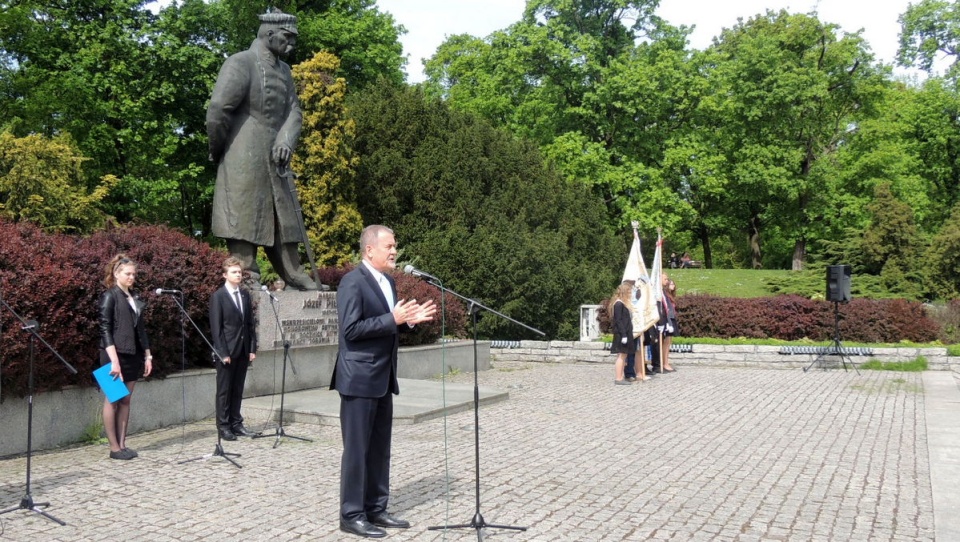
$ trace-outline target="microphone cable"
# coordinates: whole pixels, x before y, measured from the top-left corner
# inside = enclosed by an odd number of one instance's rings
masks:
[[[186,381],[188,377],[186,373],[186,336],[187,332],[186,323],[189,317],[186,308],[186,301],[181,290],[172,291],[159,288],[154,291],[158,297],[165,293],[178,295],[180,300],[178,307],[180,311],[181,342],[180,363],[181,418],[180,429],[179,448],[175,455],[172,459],[166,460],[144,458],[138,455],[138,459],[144,459],[155,463],[171,465],[180,463],[186,447],[187,406]],[[213,411],[207,410],[198,416],[197,422],[216,416],[216,404],[214,399]],[[214,370],[216,370],[215,356],[210,356],[214,361]]]
[[[445,338],[446,332],[446,313],[445,294],[446,290],[442,287],[442,283],[438,279],[440,294],[441,330],[440,340],[441,344],[440,368],[441,380],[441,404],[443,412],[443,420],[442,424],[443,428],[444,454],[444,492],[447,498],[445,500],[444,525],[449,524],[451,515],[450,505],[452,498],[450,490],[449,443],[448,420],[446,389],[446,375],[447,375],[445,359],[446,349],[446,342]],[[442,539],[446,541],[448,529],[444,529]]]
[[[277,348],[272,348],[273,352],[272,356],[273,370],[273,391],[266,417],[262,423],[259,433],[260,435],[267,429],[267,425],[273,421],[273,414],[276,400],[277,378]],[[266,292],[271,306],[271,311],[276,311],[275,303],[280,304],[279,298],[275,298],[267,289],[266,285],[262,285],[261,292]],[[275,338],[282,335],[279,321],[279,317],[275,317],[274,322],[275,331],[274,336]],[[262,315],[259,310],[260,306],[260,301],[258,301],[258,309],[257,316],[259,321]],[[279,430],[279,424],[276,424],[275,430]],[[285,342],[281,336],[281,343]],[[271,346],[277,345],[275,341]],[[262,300],[262,295],[259,299]]]

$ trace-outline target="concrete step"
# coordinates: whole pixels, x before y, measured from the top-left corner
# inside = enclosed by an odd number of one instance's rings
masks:
[[[441,417],[446,413],[453,414],[473,408],[474,389],[472,385],[445,383],[425,380],[399,379],[400,394],[394,397],[394,423],[399,425],[412,424]],[[340,401],[338,392],[324,388],[287,392],[283,399],[284,423],[308,423],[320,425],[339,426],[339,415]],[[252,422],[263,420],[279,420],[281,398],[278,394],[244,399],[242,405],[244,417]],[[509,392],[487,387],[478,387],[480,405],[492,404],[509,399]]]

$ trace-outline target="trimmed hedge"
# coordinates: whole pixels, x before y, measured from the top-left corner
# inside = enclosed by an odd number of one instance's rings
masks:
[[[144,315],[154,361],[153,378],[161,378],[181,368],[181,314],[171,295],[157,296],[153,292],[157,287],[184,291],[184,304],[190,316],[202,330],[208,330],[207,308],[210,294],[223,283],[220,266],[226,254],[169,228],[158,226],[138,226],[112,229],[84,237],[45,233],[31,224],[0,221],[0,289],[4,301],[25,319],[38,321],[38,334],[79,372],[75,376],[40,343],[34,344],[34,381],[36,392],[58,390],[70,385],[88,386],[93,383],[92,370],[99,366],[98,305],[103,290],[104,266],[115,254],[123,252],[139,264],[135,288],[146,305]],[[30,337],[5,306],[0,311],[0,345],[0,399],[25,395],[27,391]],[[186,364],[209,364],[209,349],[190,324],[186,322]]]
[[[450,295],[444,296],[445,322],[441,320],[441,302],[440,291],[435,287],[410,275],[395,271],[392,275],[396,283],[398,299],[415,299],[421,302],[431,299],[437,304],[437,315],[433,321],[417,325],[412,331],[400,335],[400,345],[405,346],[414,346],[434,343],[441,338],[441,331],[445,331],[446,336],[451,337],[463,338],[467,336],[467,317],[463,302],[454,296]],[[336,290],[343,276],[356,266],[351,265],[343,267],[333,267],[317,268],[322,283],[330,286],[332,290]]]
[[[691,337],[736,338],[771,338],[791,341],[805,339],[816,341],[828,341],[834,337],[834,304],[826,301],[809,299],[794,295],[744,299],[719,297],[707,295],[684,295],[677,298],[678,319],[681,335]],[[941,339],[940,325],[928,315],[921,303],[902,299],[867,299],[857,298],[848,303],[839,305],[841,339],[845,341],[872,343],[896,343],[902,341],[924,343]],[[602,307],[597,317],[603,333],[609,332],[609,318]]]

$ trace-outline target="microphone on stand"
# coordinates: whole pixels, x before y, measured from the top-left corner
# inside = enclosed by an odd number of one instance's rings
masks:
[[[438,278],[434,276],[422,271],[417,269],[412,265],[409,264],[404,267],[404,273],[413,275],[415,277],[425,280],[431,280],[435,281],[440,282]]]
[[[278,301],[278,298],[273,294],[269,290],[267,285],[262,285],[261,287],[261,291],[265,292],[272,300],[277,301]]]
[[[182,293],[182,292],[178,290],[166,289],[158,288],[154,291],[156,295],[167,294],[178,294]]]

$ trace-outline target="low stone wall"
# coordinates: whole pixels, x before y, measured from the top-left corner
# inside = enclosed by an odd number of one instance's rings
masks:
[[[671,362],[681,366],[686,365],[758,367],[791,369],[805,367],[816,359],[816,355],[802,354],[785,355],[779,353],[779,346],[693,344],[693,352],[682,353],[672,352],[670,356]],[[494,341],[490,349],[491,361],[520,361],[553,363],[570,362],[612,363],[616,357],[609,352],[609,345],[599,342],[565,341]],[[928,348],[901,347],[897,348],[872,348],[873,356],[850,356],[849,361],[859,363],[872,359],[888,362],[899,361],[910,361],[920,356],[926,357],[930,370],[960,370],[960,357],[948,357],[946,348]],[[826,356],[823,361],[832,364],[841,362],[837,356]]]
[[[130,434],[208,418],[214,415],[215,380],[216,372],[211,368],[192,369],[157,380],[141,381],[136,386],[131,409]],[[84,440],[101,422],[103,396],[97,389],[72,387],[59,391],[33,395],[32,450],[50,449]],[[400,348],[398,365],[400,378],[431,379],[452,371],[472,372],[474,366],[473,341],[458,341],[436,345]],[[289,392],[306,389],[325,388],[329,385],[337,350],[337,345],[290,348],[286,373],[285,391]],[[283,350],[261,349],[245,380],[245,398],[280,393],[283,374]],[[28,407],[26,398],[7,398],[0,406],[0,426],[4,432],[0,445],[0,457],[26,452]],[[477,361],[479,371],[490,368],[489,342],[478,342]]]

